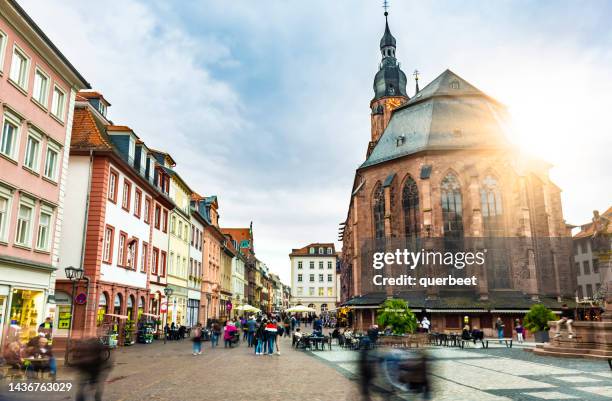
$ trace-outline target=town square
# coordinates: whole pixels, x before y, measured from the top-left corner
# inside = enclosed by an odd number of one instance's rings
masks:
[[[612,400],[612,142],[607,117],[612,100],[611,3],[604,1],[402,1],[374,0],[233,2],[114,0],[94,3],[75,0],[0,0],[0,400],[457,400]]]

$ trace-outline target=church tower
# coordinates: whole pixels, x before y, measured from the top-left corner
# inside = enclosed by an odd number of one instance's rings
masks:
[[[409,100],[406,90],[407,79],[398,62],[395,56],[396,50],[396,40],[391,33],[388,24],[388,12],[384,13],[386,22],[384,34],[380,41],[380,49],[382,56],[381,62],[373,83],[374,97],[370,103],[371,115],[371,140],[369,144],[367,155],[369,155],[381,136],[390,119],[392,110],[405,103]]]

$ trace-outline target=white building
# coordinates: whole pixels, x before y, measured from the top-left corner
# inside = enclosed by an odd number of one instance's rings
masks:
[[[314,308],[319,313],[329,310],[335,309],[337,300],[337,282],[336,265],[337,257],[333,243],[313,243],[301,248],[293,249],[290,255],[291,271],[291,304],[294,305],[300,304]]]
[[[602,285],[606,280],[604,276],[606,273],[605,269],[600,269],[600,264],[599,255],[593,252],[593,233],[594,235],[593,223],[588,223],[580,226],[580,230],[573,238],[573,246],[575,269],[577,276],[577,297],[580,299],[593,299],[595,294],[599,291]],[[607,211],[602,214],[602,218],[607,219],[612,221],[612,206]]]

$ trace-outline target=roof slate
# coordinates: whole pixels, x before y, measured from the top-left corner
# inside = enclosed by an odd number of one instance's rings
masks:
[[[371,166],[425,150],[444,150],[474,148],[505,148],[508,144],[504,131],[504,122],[507,113],[503,106],[451,71],[446,70],[408,102],[394,111],[390,121],[383,134],[370,155],[360,168]],[[404,140],[397,140],[402,136]]]

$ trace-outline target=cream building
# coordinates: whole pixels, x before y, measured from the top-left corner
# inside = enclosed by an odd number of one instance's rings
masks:
[[[291,304],[294,305],[300,304],[314,308],[318,314],[330,310],[335,309],[337,298],[337,284],[336,265],[337,257],[333,243],[313,243],[301,248],[293,249],[290,255],[291,271]]]

